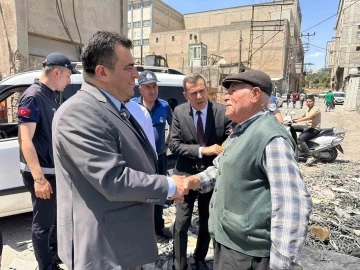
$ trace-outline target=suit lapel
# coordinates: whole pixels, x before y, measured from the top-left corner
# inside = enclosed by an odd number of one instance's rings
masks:
[[[189,110],[187,111],[185,111],[185,118],[188,124],[189,128],[190,131],[197,143],[198,143],[197,133],[196,130],[194,122],[193,111],[191,106],[189,102]]]
[[[216,110],[217,109],[213,106],[212,102],[208,101],[207,115],[205,129],[204,144],[207,145],[209,138],[211,134],[211,131],[214,126]]]
[[[137,122],[135,118],[130,114],[130,115],[132,122],[132,124],[128,119],[124,119],[120,116],[119,112],[116,107],[111,100],[110,100],[106,98],[107,102],[105,103],[105,107],[118,118],[130,128],[140,140],[144,143],[146,147],[153,157],[156,168],[156,171],[158,171],[157,156],[146,135],[139,124]]]
[[[139,138],[141,142],[145,144],[146,148],[148,149],[152,156],[154,160],[156,170],[158,173],[158,169],[157,156],[148,139],[145,133],[142,131],[142,135],[138,132],[142,130],[139,124],[136,121],[131,115],[133,121],[137,123],[138,126],[136,128],[130,123],[128,119],[123,119],[120,115],[119,111],[118,110],[111,100],[106,97],[103,93],[94,86],[85,82],[84,82],[82,86],[81,90],[87,92],[93,96],[100,102],[104,103],[105,108],[108,110],[133,131],[135,135]]]

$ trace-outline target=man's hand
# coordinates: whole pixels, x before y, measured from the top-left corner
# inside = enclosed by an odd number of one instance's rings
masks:
[[[188,194],[189,190],[184,189],[184,182],[185,176],[176,175],[172,175],[171,178],[175,181],[176,185],[176,189],[175,193],[171,198],[175,200],[177,202],[182,203],[184,198],[184,196]]]
[[[223,147],[217,144],[214,144],[214,145],[206,147],[203,147],[201,152],[203,156],[204,155],[207,156],[218,155],[223,151]]]
[[[196,175],[191,175],[193,176],[186,177],[183,181],[183,188],[186,190],[188,190],[193,189],[191,190],[196,190],[200,189],[200,180],[198,176]]]
[[[43,199],[50,199],[51,194],[53,194],[53,191],[50,183],[44,178],[42,179],[34,182],[34,186],[35,192],[36,197]]]

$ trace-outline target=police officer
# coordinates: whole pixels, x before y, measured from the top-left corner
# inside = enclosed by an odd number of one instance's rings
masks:
[[[52,53],[48,55],[43,63],[43,71],[40,79],[30,86],[23,94],[20,100],[18,110],[20,157],[20,167],[24,184],[31,194],[33,206],[32,239],[35,256],[39,266],[39,270],[60,269],[56,263],[59,263],[57,255],[56,230],[56,188],[54,164],[52,145],[52,121],[55,113],[59,106],[56,96],[56,91],[63,91],[70,82],[70,75],[79,72],[75,70],[67,57],[59,53]]]
[[[170,137],[172,118],[172,111],[167,101],[158,98],[158,87],[157,82],[159,82],[155,74],[151,71],[146,70],[140,74],[138,80],[141,96],[133,100],[147,108],[151,116],[155,138],[156,151],[158,156],[158,161],[159,173],[163,175],[167,175],[167,156],[166,154]],[[164,221],[162,217],[163,211],[163,205],[155,205],[154,217],[155,223],[155,230],[158,242],[161,242],[172,237],[172,235],[168,228],[164,227]],[[169,129],[168,135],[165,140],[165,132],[166,122],[168,123]]]
[[[274,115],[281,124],[284,122],[283,117],[277,105],[276,101],[276,97],[272,95],[269,98],[269,102],[267,106],[263,109],[273,115]]]

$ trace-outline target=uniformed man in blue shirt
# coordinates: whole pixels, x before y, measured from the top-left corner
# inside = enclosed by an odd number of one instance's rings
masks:
[[[59,104],[56,98],[57,91],[63,91],[70,82],[70,75],[73,73],[79,73],[73,66],[67,57],[59,53],[52,53],[48,55],[43,63],[43,71],[40,79],[34,82],[23,94],[19,102],[18,111],[18,137],[20,148],[20,168],[24,184],[31,194],[33,206],[32,239],[35,256],[39,266],[38,270],[61,269],[58,265],[59,261],[57,254],[56,231],[56,187],[54,163],[52,147],[52,122],[54,114],[59,107]]]
[[[159,82],[155,74],[151,71],[146,70],[140,74],[138,79],[140,95],[142,96],[132,99],[147,108],[151,116],[155,138],[156,151],[158,156],[158,161],[159,173],[163,175],[167,175],[167,157],[166,153],[168,148],[168,144],[170,139],[171,126],[172,122],[172,111],[167,101],[158,98],[158,87],[157,82]],[[168,228],[164,227],[164,221],[162,217],[163,211],[163,205],[155,205],[154,217],[155,223],[155,231],[159,242],[173,237]],[[169,130],[166,139],[165,134],[166,121],[168,124]]]

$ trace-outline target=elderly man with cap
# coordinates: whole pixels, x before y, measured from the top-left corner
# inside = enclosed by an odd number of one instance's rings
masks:
[[[33,206],[32,239],[35,256],[39,265],[39,270],[60,269],[57,265],[58,260],[57,253],[56,230],[56,187],[54,163],[52,147],[52,123],[54,115],[59,106],[56,97],[56,91],[63,91],[70,82],[70,75],[79,72],[74,69],[70,61],[65,55],[58,53],[52,53],[48,55],[43,63],[43,71],[39,80],[34,82],[29,88],[25,90],[20,100],[18,108],[18,136],[20,148],[20,169],[23,179],[24,184],[31,194]]]
[[[146,70],[139,75],[138,82],[141,96],[133,99],[137,103],[145,107],[149,112],[152,120],[153,130],[155,138],[156,152],[158,156],[158,160],[159,174],[163,175],[167,175],[167,153],[172,121],[172,111],[167,101],[158,98],[158,87],[157,82],[159,82],[154,72]],[[154,214],[155,230],[158,242],[162,242],[173,237],[168,228],[164,227],[164,220],[162,216],[163,212],[163,205],[155,205]],[[169,128],[167,137],[165,139],[165,133],[166,121]]]
[[[223,82],[223,86],[228,90],[225,96],[226,110],[226,116],[237,124],[226,143],[223,151],[213,162],[214,166],[198,174],[186,178],[189,189],[199,189],[204,192],[214,189],[210,205],[209,231],[215,242],[214,269],[229,270],[297,269],[299,257],[307,232],[308,222],[312,204],[297,163],[297,146],[291,137],[273,115],[263,111],[263,107],[267,104],[271,93],[271,78],[262,71],[250,70],[243,73],[227,77]]]

